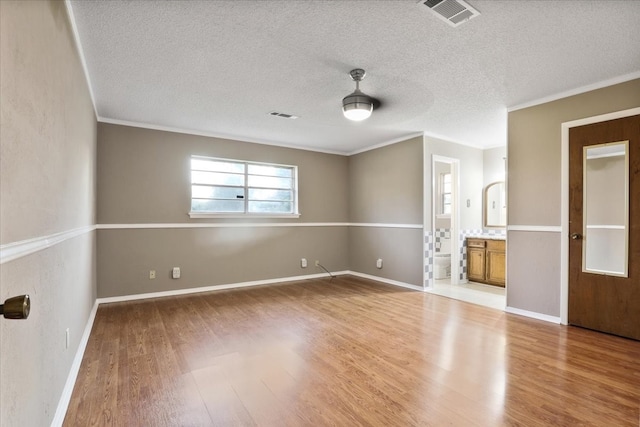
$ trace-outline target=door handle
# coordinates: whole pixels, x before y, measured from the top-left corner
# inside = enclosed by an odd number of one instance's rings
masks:
[[[0,314],[6,318],[11,319],[24,319],[28,318],[30,311],[30,299],[29,295],[22,295],[20,296],[13,297],[4,301],[4,304],[0,305]]]
[[[582,235],[578,233],[574,233],[569,237],[574,240],[578,240],[582,239]]]

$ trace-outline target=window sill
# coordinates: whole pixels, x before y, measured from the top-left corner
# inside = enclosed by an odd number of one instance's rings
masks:
[[[298,218],[302,215],[298,213],[294,214],[264,214],[250,213],[234,214],[228,213],[222,214],[216,213],[194,212],[189,212],[188,215],[193,219],[216,219],[233,218],[237,219],[248,218],[262,218],[267,219],[290,218]]]

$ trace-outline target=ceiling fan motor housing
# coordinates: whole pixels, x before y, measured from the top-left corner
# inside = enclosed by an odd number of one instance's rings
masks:
[[[344,111],[348,111],[354,109],[360,109],[358,110],[366,109],[373,110],[373,103],[371,98],[367,95],[363,93],[358,89],[357,89],[352,93],[343,98],[342,102]]]

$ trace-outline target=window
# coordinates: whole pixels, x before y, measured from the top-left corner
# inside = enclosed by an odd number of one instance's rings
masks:
[[[451,173],[444,173],[440,175],[440,187],[441,215],[447,215],[447,216],[451,214]]]
[[[191,161],[191,217],[200,217],[212,215],[223,215],[240,216],[250,214],[276,216],[298,215],[297,196],[297,166],[291,166],[192,156]]]

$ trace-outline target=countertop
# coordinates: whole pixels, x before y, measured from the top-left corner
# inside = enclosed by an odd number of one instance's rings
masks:
[[[478,235],[476,236],[468,236],[465,238],[469,239],[478,238],[476,239],[495,240],[500,240],[505,241],[507,237],[503,236],[493,235]]]

